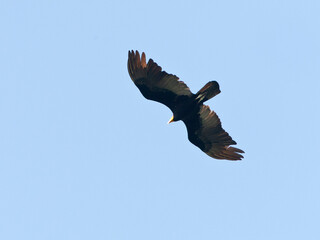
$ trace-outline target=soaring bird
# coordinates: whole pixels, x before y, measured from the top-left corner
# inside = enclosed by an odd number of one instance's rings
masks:
[[[237,144],[222,127],[220,119],[214,111],[210,110],[209,106],[202,104],[220,93],[219,84],[215,81],[210,81],[194,95],[183,81],[179,81],[178,77],[166,72],[150,58],[147,64],[145,52],[140,56],[139,52],[131,50],[128,54],[128,71],[131,78],[142,94],[147,99],[159,102],[169,107],[173,114],[172,118],[167,122],[169,123],[181,120],[185,123],[187,129],[189,141],[198,147],[208,155],[217,159],[236,160],[240,160],[244,157],[239,153],[245,153],[242,150],[231,146]]]

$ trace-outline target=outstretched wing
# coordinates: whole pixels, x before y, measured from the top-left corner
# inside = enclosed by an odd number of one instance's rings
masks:
[[[173,111],[177,97],[184,96],[191,96],[192,94],[190,90],[184,82],[180,81],[178,77],[174,75],[167,73],[151,59],[146,63],[145,53],[143,52],[140,59],[140,55],[138,51],[134,52],[133,50],[128,52],[128,71],[130,76],[133,81],[145,98],[162,103],[169,107]]]
[[[245,153],[242,150],[229,145],[235,145],[236,143],[222,127],[220,119],[214,111],[211,111],[209,107],[205,105],[202,105],[198,113],[193,115],[188,118],[183,120],[187,128],[189,141],[200,148],[203,151],[210,156],[217,159],[240,160],[244,157],[239,153]]]

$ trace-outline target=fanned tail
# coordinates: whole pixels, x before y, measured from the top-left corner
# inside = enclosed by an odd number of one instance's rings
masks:
[[[196,99],[200,102],[198,103],[202,103],[210,99],[215,96],[221,92],[219,86],[219,84],[215,81],[210,81],[202,88],[196,93]]]

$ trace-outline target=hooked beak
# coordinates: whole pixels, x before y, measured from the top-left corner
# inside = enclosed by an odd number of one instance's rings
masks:
[[[173,119],[174,119],[173,115],[168,122],[168,124],[174,121]]]

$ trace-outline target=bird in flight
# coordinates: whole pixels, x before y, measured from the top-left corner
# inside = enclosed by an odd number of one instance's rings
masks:
[[[142,94],[147,99],[159,102],[169,107],[173,114],[172,118],[167,122],[169,123],[181,120],[185,123],[187,129],[189,141],[198,147],[208,155],[217,159],[236,160],[240,160],[244,157],[240,154],[245,152],[230,145],[236,145],[236,143],[222,127],[220,119],[214,111],[210,110],[209,106],[202,104],[206,101],[220,93],[219,84],[215,81],[210,81],[194,95],[183,81],[179,81],[178,77],[166,72],[151,59],[146,63],[146,57],[144,52],[140,55],[138,51],[131,50],[128,54],[128,71],[131,78]]]

